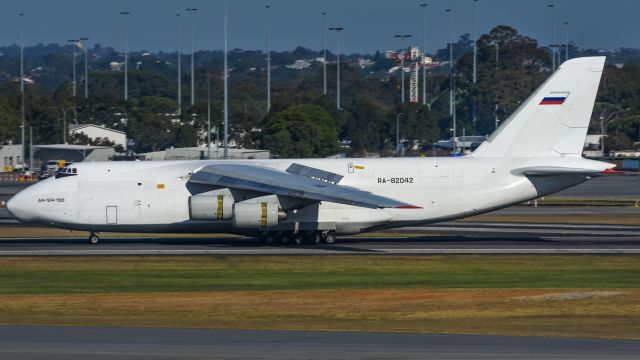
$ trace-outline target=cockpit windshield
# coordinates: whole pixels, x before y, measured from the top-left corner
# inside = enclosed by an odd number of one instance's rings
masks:
[[[58,171],[55,176],[56,180],[58,178],[69,176],[74,176],[78,174],[77,169],[78,168],[66,166]]]

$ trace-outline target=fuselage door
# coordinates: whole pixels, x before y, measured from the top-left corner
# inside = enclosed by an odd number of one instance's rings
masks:
[[[106,206],[106,223],[109,224],[117,224],[117,206]]]

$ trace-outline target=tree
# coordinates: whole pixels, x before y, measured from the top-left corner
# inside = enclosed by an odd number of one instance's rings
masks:
[[[330,116],[328,112],[318,105],[303,104],[292,106],[269,117],[266,121],[263,142],[264,146],[276,155],[289,158],[302,157],[324,157],[335,154],[339,151],[335,122]]]

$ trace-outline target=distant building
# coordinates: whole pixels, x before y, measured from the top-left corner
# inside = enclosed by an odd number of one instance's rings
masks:
[[[590,135],[586,135],[583,152],[583,156],[590,157],[600,157],[604,156],[601,146],[602,142],[602,135],[594,135],[588,134]]]
[[[286,65],[287,68],[296,70],[300,70],[305,69],[311,66],[311,62],[308,60],[296,60],[293,64],[289,65]]]
[[[107,139],[110,141],[114,142],[114,145],[120,145],[126,148],[127,141],[125,132],[93,124],[70,124],[69,127],[69,135],[79,134],[81,133],[85,135],[94,142],[97,138],[103,139]]]
[[[16,169],[22,169],[22,154],[23,150],[22,145],[0,145],[0,172],[10,172]]]
[[[193,160],[206,159],[208,150],[206,147],[188,147],[186,148],[173,148],[160,151],[138,154],[142,159],[155,161],[160,160]],[[228,148],[228,159],[269,159],[271,153],[267,150],[245,149]],[[211,152],[211,159],[221,159],[224,155],[224,149],[220,148],[212,147]]]
[[[95,161],[107,161],[116,154],[113,147],[107,146],[76,145],[72,144],[51,144],[49,145],[34,145],[34,153],[35,163],[46,164],[47,161],[54,160],[64,160],[68,162]]]

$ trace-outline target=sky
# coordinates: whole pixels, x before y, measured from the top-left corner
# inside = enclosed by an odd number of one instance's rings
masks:
[[[423,46],[423,14],[419,3],[427,3],[426,14],[427,27],[426,42],[427,52],[433,52],[447,43],[449,34],[449,18],[444,9],[452,9],[451,16],[454,39],[465,33],[473,34],[473,0],[270,0],[229,0],[229,49],[265,49],[267,42],[267,21],[265,5],[270,5],[272,49],[277,51],[291,50],[297,46],[319,49],[323,49],[324,29],[321,12],[326,12],[326,27],[341,26],[345,28],[341,35],[341,51],[348,53],[370,53],[395,49],[401,46],[393,34],[412,34],[412,38],[405,41],[405,45]],[[22,20],[25,45],[60,43],[79,37],[89,37],[89,47],[96,43],[123,49],[123,17],[121,11],[130,11],[128,18],[128,41],[130,50],[176,51],[178,28],[181,32],[182,52],[190,52],[191,16],[184,10],[189,7],[199,9],[193,16],[194,44],[196,50],[218,50],[223,48],[223,28],[224,0],[15,0],[3,2],[0,14],[0,46],[19,43],[20,26],[19,13],[25,14]],[[477,34],[485,33],[497,25],[512,25],[521,33],[539,40],[544,45],[551,43],[553,22],[555,26],[556,42],[565,41],[565,22],[569,22],[569,39],[582,48],[612,49],[620,47],[640,47],[640,28],[637,24],[640,11],[640,0],[609,0],[604,3],[600,0],[477,0]],[[335,50],[337,41],[335,32],[327,33],[328,48]],[[552,21],[552,14],[549,4],[555,4],[555,21]],[[176,22],[178,12],[182,13],[180,26]]]

